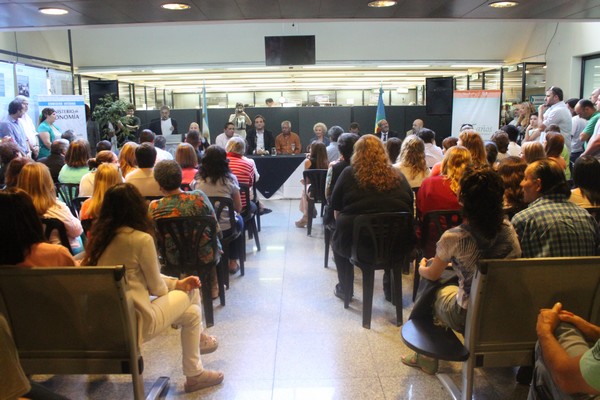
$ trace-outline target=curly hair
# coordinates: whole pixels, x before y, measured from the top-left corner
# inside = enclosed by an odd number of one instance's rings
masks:
[[[497,146],[498,150],[499,153],[504,154],[508,151],[508,147],[510,142],[508,134],[504,131],[503,130],[499,130],[492,134],[491,139]]]
[[[402,166],[410,169],[410,180],[415,179],[418,175],[426,172],[427,168],[424,143],[422,139],[415,135],[410,135],[403,141],[398,160],[398,161]]]
[[[483,166],[487,165],[487,159],[486,152],[483,141],[479,133],[473,130],[464,130],[459,135],[459,141],[461,145],[468,149],[471,154],[472,163],[476,166]]]
[[[524,159],[514,156],[509,156],[499,162],[499,165],[497,171],[504,183],[504,201],[505,205],[519,211],[527,207],[523,195],[523,190],[520,185],[521,182],[524,178],[524,174],[527,164]]]
[[[458,145],[448,149],[442,161],[441,169],[442,173],[450,182],[450,188],[454,193],[458,193],[459,187],[460,187],[459,182],[466,168],[471,165],[472,161],[471,154],[467,148]]]
[[[383,144],[380,139],[373,135],[368,134],[361,137],[356,143],[354,149],[354,153],[351,159],[351,163],[358,186],[362,189],[371,189],[380,192],[386,192],[398,187],[401,181],[401,175],[395,171],[392,167]]]
[[[489,240],[493,239],[500,230],[504,220],[503,204],[504,186],[501,178],[491,167],[481,167],[479,168],[467,168],[460,181],[460,190],[459,199],[462,205],[463,216],[467,217],[468,223],[474,230],[478,234]]]
[[[83,261],[83,265],[88,265],[92,266],[97,265],[99,259],[115,237],[119,228],[126,227],[145,232],[151,235],[154,235],[154,228],[151,220],[148,214],[146,202],[137,188],[129,183],[121,183],[110,188],[106,191],[99,215],[92,226],[90,235],[90,239],[86,247],[86,256]]]

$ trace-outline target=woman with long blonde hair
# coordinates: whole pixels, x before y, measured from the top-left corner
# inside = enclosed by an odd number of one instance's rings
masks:
[[[135,155],[135,150],[138,146],[138,144],[134,142],[127,142],[123,147],[119,155],[119,164],[123,179],[129,173],[137,168],[137,161]]]
[[[398,159],[394,167],[400,170],[408,181],[412,188],[420,187],[424,179],[430,175],[430,171],[426,163],[424,141],[415,135],[409,135],[403,142]]]
[[[343,299],[347,290],[351,296],[353,288],[343,286],[354,275],[353,268],[350,260],[354,221],[356,215],[364,213],[395,212],[413,212],[413,195],[409,184],[402,174],[396,169],[392,167],[383,144],[379,138],[371,134],[362,136],[356,143],[350,165],[340,175],[333,190],[330,204],[334,212],[336,220],[336,228],[333,235],[332,245],[339,281],[334,292],[337,297]],[[387,299],[390,294],[389,286],[383,286]]]
[[[471,156],[471,163],[476,167],[482,166],[481,167],[488,165],[487,161],[487,157],[485,148],[484,143],[479,133],[473,130],[465,130],[459,134],[458,146],[464,146],[470,152]]]
[[[63,222],[65,226],[71,249],[74,254],[80,253],[83,249],[82,243],[79,237],[83,231],[80,221],[73,216],[66,204],[61,201],[57,198],[54,184],[47,165],[37,162],[33,162],[24,166],[19,176],[17,183],[17,187],[28,193],[31,197],[35,208],[39,216],[43,218],[56,218]],[[60,240],[57,232],[52,232],[50,239],[50,243],[55,244],[60,244]]]
[[[80,215],[80,220],[95,219],[100,215],[100,211],[104,198],[105,192],[111,187],[123,182],[121,175],[116,165],[111,163],[101,164],[97,169],[92,197],[84,201],[81,208]]]
[[[467,167],[472,164],[471,154],[468,149],[462,146],[456,146],[449,149],[446,153],[442,163],[442,174],[437,176],[432,176],[425,179],[422,184],[417,195],[417,215],[421,220],[428,211],[441,210],[460,210],[457,196],[459,187],[459,182]]]

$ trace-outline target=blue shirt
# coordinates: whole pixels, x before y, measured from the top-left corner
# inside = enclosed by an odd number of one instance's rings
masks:
[[[25,155],[29,153],[29,148],[26,135],[18,121],[18,119],[13,119],[9,114],[0,123],[0,138],[3,138],[9,135],[17,145],[20,151]]]

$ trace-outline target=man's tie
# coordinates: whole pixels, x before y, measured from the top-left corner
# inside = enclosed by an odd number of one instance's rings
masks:
[[[387,133],[383,133],[383,142],[386,142],[387,140]]]

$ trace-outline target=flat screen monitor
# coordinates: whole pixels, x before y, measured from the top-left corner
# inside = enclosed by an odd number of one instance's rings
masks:
[[[315,35],[307,36],[269,36],[265,37],[265,57],[267,66],[311,65],[316,64],[315,49]]]

